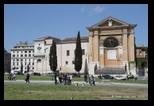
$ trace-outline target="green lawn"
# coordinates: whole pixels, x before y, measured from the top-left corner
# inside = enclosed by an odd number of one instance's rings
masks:
[[[76,100],[148,100],[148,88],[130,88],[116,87],[98,86],[76,86],[62,85],[58,85],[34,84],[8,84],[4,83],[4,100],[68,100],[72,97]]]
[[[111,79],[110,82],[124,83],[135,83],[144,84],[148,84],[148,81],[142,81],[136,80],[138,81],[130,80],[115,80]],[[30,76],[30,80],[52,80],[52,77],[50,76]],[[26,76],[24,75],[16,75],[16,80],[24,80]],[[73,78],[72,81],[84,81],[84,78]],[[96,78],[96,82],[100,82],[103,80],[101,79]],[[4,75],[4,80],[7,80],[8,76],[9,75]]]

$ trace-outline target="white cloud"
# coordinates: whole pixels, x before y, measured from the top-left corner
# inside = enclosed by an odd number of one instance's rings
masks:
[[[88,13],[89,16],[91,16],[99,14],[103,12],[104,11],[104,7],[98,6],[94,7],[96,8],[91,8],[89,9],[85,7],[84,6],[81,10],[81,12],[85,12]]]

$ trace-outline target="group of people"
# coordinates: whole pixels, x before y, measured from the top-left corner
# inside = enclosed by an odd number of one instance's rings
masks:
[[[60,74],[62,75],[58,75],[56,76],[57,84],[61,84],[64,83],[64,85],[71,85],[72,79],[72,75],[66,74]]]
[[[95,87],[95,77],[92,75],[90,75],[89,78],[89,83],[90,85],[94,85]],[[88,75],[86,75],[88,74],[84,75],[85,82],[88,83]]]
[[[10,73],[8,77],[8,80],[15,80],[16,78],[15,74],[13,73],[14,74]]]

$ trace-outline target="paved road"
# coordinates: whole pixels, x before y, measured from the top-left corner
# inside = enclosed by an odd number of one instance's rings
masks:
[[[106,86],[121,87],[127,87],[142,88],[148,88],[148,84],[136,84],[128,83],[130,84],[126,83],[121,83],[107,82],[99,82],[101,83],[97,82],[96,83],[95,82],[96,86]],[[35,80],[30,80],[30,84],[54,84],[54,81],[49,81]],[[91,86],[89,84],[82,81],[72,81],[72,85],[75,86],[76,86],[77,82],[78,84],[78,86]],[[4,80],[4,83],[13,83],[26,84],[24,80],[18,80],[14,81]]]

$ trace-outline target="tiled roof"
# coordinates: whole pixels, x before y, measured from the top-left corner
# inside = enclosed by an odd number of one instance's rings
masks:
[[[76,41],[77,37],[74,37],[70,38],[66,38],[63,40],[61,41]],[[89,41],[89,37],[87,36],[83,36],[79,38],[81,38],[81,42],[83,40],[85,40]]]

